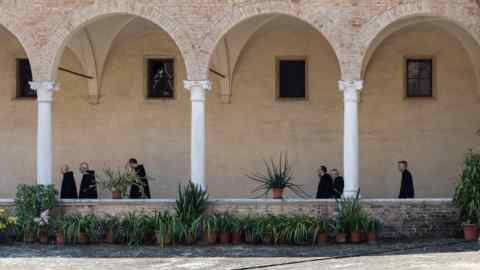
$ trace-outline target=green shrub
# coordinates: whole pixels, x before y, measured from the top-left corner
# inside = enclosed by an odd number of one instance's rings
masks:
[[[454,203],[461,211],[461,218],[464,223],[477,224],[480,220],[480,153],[476,153],[470,150],[465,156],[464,167],[455,191],[454,198]]]

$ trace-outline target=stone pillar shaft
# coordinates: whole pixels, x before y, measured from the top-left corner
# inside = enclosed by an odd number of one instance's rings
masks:
[[[206,80],[207,81],[184,81],[184,87],[191,92],[191,103],[192,101],[191,116],[191,181],[206,190],[205,178],[206,172],[206,138],[205,115],[205,106],[206,92],[211,89],[211,82]]]
[[[35,81],[30,83],[31,88],[36,91],[38,108],[37,115],[37,154],[36,158],[37,166],[37,183],[39,184],[48,185],[53,183],[53,144],[52,109],[52,105],[54,93],[57,89],[57,86],[55,82],[45,81]]]
[[[345,197],[354,197],[359,191],[359,137],[358,112],[359,94],[363,86],[363,81],[357,80],[352,81],[340,81],[339,84],[340,91],[343,92],[344,98],[344,144],[343,153],[344,179],[345,183],[344,194]]]

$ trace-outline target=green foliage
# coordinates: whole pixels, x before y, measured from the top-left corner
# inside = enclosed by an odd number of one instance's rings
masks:
[[[215,233],[219,232],[218,215],[207,215],[202,218],[202,228],[204,233]]]
[[[232,221],[233,223],[232,216],[228,213],[224,213],[222,214],[218,214],[217,217],[217,221],[218,231],[224,233],[231,233],[232,231]]]
[[[353,232],[359,232],[366,231],[369,219],[368,213],[362,208],[359,198],[359,192],[354,198],[344,198],[337,200],[337,204],[336,204],[338,216],[337,217],[336,228],[340,228],[344,230],[348,233]]]
[[[272,189],[277,188],[285,188],[290,190],[300,197],[307,197],[308,195],[303,191],[302,186],[294,183],[293,170],[289,164],[287,154],[281,154],[277,164],[272,158],[268,161],[264,160],[266,172],[258,172],[246,175],[249,179],[260,184],[251,192],[254,193],[261,192],[261,195],[258,197],[266,196]]]
[[[178,232],[179,228],[178,229],[176,217],[167,212],[162,213],[160,212],[155,212],[154,218],[155,222],[155,228],[157,235],[160,239],[157,240],[162,248],[169,244],[174,240],[175,236]],[[184,228],[180,228],[181,231]]]
[[[80,214],[74,213],[76,214],[71,214],[64,217],[63,219],[64,224],[63,229],[64,227],[65,238],[66,242],[74,244],[75,243],[77,243],[80,230],[79,227],[82,216]]]
[[[142,194],[144,194],[144,186],[141,178],[137,175],[135,171],[131,170],[119,170],[115,171],[109,167],[104,170],[104,175],[97,176],[97,181],[101,188],[113,192],[119,192],[122,198],[128,198],[128,193],[129,187],[133,186],[137,186]]]
[[[144,244],[144,238],[147,218],[143,213],[135,212],[128,212],[123,220],[123,225],[126,231],[126,238],[128,245],[138,246]]]
[[[38,218],[43,211],[51,209],[58,205],[57,196],[58,193],[55,189],[53,185],[19,185],[17,188],[15,202],[15,211],[17,218],[17,230],[21,233],[25,231],[29,231],[36,233],[38,229],[38,224],[34,218]]]
[[[176,209],[175,209],[177,217],[185,224],[191,224],[196,221],[204,214],[207,209],[208,205],[208,193],[199,186],[191,182],[190,182],[184,186],[179,185],[178,197],[176,201]]]
[[[478,223],[480,220],[480,153],[476,153],[470,150],[466,155],[465,158],[463,171],[460,177],[460,181],[457,185],[454,196],[454,203],[461,211],[461,218],[466,223]]]

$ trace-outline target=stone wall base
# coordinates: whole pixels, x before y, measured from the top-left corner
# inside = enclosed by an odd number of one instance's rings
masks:
[[[383,222],[384,228],[381,237],[386,238],[404,239],[419,238],[446,238],[458,236],[461,232],[461,224],[459,220],[459,211],[455,208],[450,199],[418,199],[408,200],[386,199],[367,199],[361,201],[364,207],[370,214]],[[317,217],[334,217],[336,206],[334,200],[277,200],[261,199],[257,200],[251,199],[213,199],[209,208],[209,212],[229,212],[233,214],[244,215],[278,214],[299,215],[304,214]],[[85,214],[103,215],[108,214],[120,214],[132,211],[143,211],[147,213],[152,213],[156,211],[175,211],[175,200],[156,200],[66,200],[62,202],[62,210],[66,213],[79,212]],[[13,206],[13,201],[4,201],[0,205],[1,206]]]

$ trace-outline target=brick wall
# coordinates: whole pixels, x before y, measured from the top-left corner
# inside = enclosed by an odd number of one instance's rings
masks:
[[[459,232],[461,227],[459,221],[457,209],[453,206],[450,199],[421,199],[407,200],[385,199],[370,199],[361,201],[365,208],[371,215],[376,217],[384,222],[383,238],[427,238],[434,237],[438,238],[455,237]],[[229,199],[211,200],[210,212],[228,212],[241,215],[268,214],[305,214],[318,217],[332,217],[335,213],[335,202],[331,200],[289,200],[279,201],[275,200]],[[175,206],[175,200],[127,201],[102,200],[100,201],[64,202],[64,212],[78,211],[85,214],[92,213],[100,215],[105,214],[124,213],[130,211],[143,211],[150,213],[156,210],[166,210],[173,211]]]

